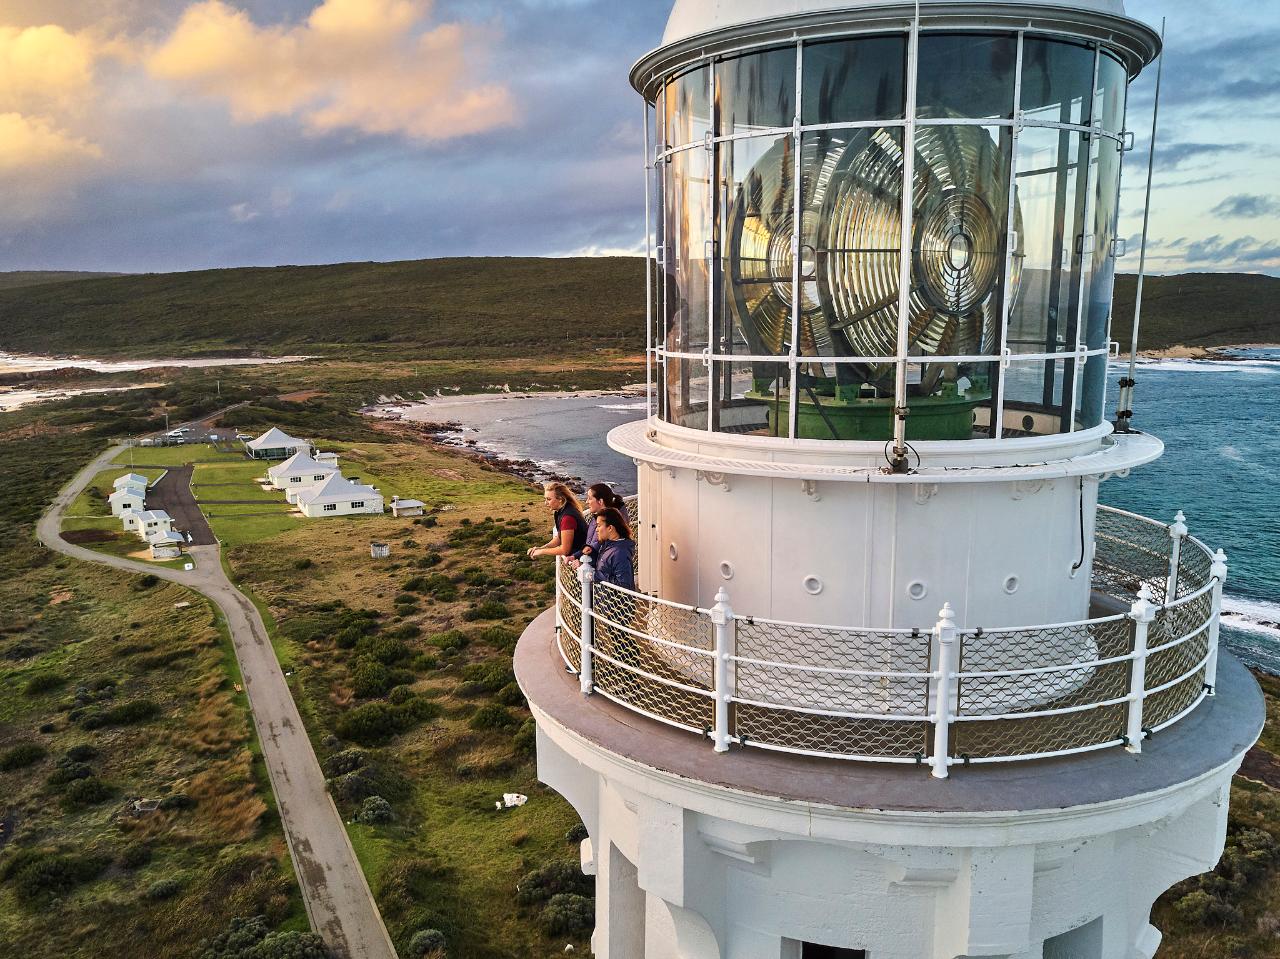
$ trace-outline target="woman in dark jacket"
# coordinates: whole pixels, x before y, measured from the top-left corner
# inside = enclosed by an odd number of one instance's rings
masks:
[[[589,487],[586,492],[586,504],[587,534],[585,548],[572,554],[573,566],[585,555],[596,557],[599,550],[599,542],[597,538],[597,526],[595,519],[604,509],[613,508],[625,513],[625,500],[606,483],[598,483]]]
[[[596,517],[599,546],[593,578],[599,583],[606,583],[633,591],[635,587],[634,567],[636,547],[626,517],[620,510],[611,507],[603,510]]]

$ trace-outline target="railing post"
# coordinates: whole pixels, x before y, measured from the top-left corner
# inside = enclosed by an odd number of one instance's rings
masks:
[[[1170,526],[1169,531],[1172,540],[1170,558],[1170,569],[1166,584],[1165,604],[1172,603],[1177,597],[1181,548],[1188,533],[1185,514],[1180,510],[1176,515],[1174,523]]]
[[[594,580],[590,556],[584,555],[581,559],[578,574],[581,590],[580,666],[580,688],[583,695],[588,697],[593,691],[593,643],[594,639],[593,596],[593,588]]]
[[[948,779],[950,760],[950,728],[953,716],[951,703],[954,675],[958,670],[959,654],[955,613],[950,603],[946,603],[940,613],[933,634],[939,650],[937,679],[935,684],[934,739],[933,755],[931,762],[933,778]]]
[[[1210,696],[1216,695],[1216,678],[1218,662],[1220,623],[1224,586],[1228,573],[1227,557],[1223,550],[1219,549],[1212,560],[1211,575],[1213,579],[1211,619],[1209,629],[1209,648],[1204,681]]]
[[[715,700],[714,735],[715,751],[719,753],[728,752],[731,738],[730,721],[730,700],[736,689],[734,663],[733,658],[736,654],[736,621],[730,605],[727,591],[721,587],[717,595],[715,605],[710,611],[710,617],[714,626],[714,648],[715,652],[714,673]]]
[[[1153,601],[1154,597],[1149,585],[1144,584],[1139,591],[1139,597],[1132,605],[1128,617],[1134,622],[1134,657],[1131,663],[1131,677],[1128,701],[1128,717],[1126,733],[1126,749],[1133,754],[1141,754],[1144,735],[1143,720],[1150,623],[1154,621],[1158,608]]]

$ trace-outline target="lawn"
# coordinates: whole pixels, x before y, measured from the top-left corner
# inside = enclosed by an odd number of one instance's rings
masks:
[[[241,452],[223,453],[206,444],[187,445],[160,447],[136,447],[131,450],[125,450],[113,460],[117,464],[127,467],[131,460],[145,468],[182,466],[191,463],[201,464],[208,463],[253,463]],[[133,467],[136,472],[143,472],[143,468]],[[261,468],[264,472],[268,464],[262,464]]]

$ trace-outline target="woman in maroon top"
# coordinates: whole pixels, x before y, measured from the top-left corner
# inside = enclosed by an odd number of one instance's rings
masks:
[[[571,490],[562,483],[544,483],[544,503],[554,516],[552,539],[542,547],[531,548],[528,552],[530,559],[542,556],[570,556],[582,550],[587,540],[587,524],[578,501]]]

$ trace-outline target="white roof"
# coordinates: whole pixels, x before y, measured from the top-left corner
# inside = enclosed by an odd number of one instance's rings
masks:
[[[145,498],[145,488],[143,487],[128,485],[130,486],[122,486],[114,490],[108,497],[109,502],[124,498]]]
[[[139,513],[139,520],[145,523],[151,522],[172,521],[170,515],[165,510],[150,510]]]
[[[113,483],[113,487],[118,490],[127,486],[140,486],[145,489],[148,485],[148,479],[144,476],[131,472],[117,478]]]
[[[420,501],[411,499],[399,499],[394,501],[392,505],[397,508],[425,508],[426,504]]]
[[[176,544],[181,544],[185,543],[185,537],[181,533],[174,531],[157,531],[147,535],[147,542],[152,545],[162,545],[171,543]]]
[[[676,0],[663,37],[663,47],[702,34],[758,21],[767,21],[796,15],[829,11],[856,11],[861,8],[885,8],[884,0]],[[1123,0],[1054,0],[1046,6],[1070,7],[1082,10],[1125,15]],[[923,0],[922,7],[937,7],[966,1],[962,0]],[[987,0],[987,5],[997,9],[1011,0]]]
[[[305,441],[294,438],[277,428],[273,427],[256,439],[248,441],[245,445],[251,449],[280,449],[294,447],[301,447],[307,445]]]
[[[381,497],[381,493],[369,486],[356,483],[336,473],[322,484],[317,484],[299,494],[296,501],[301,504],[340,502]]]
[[[317,461],[303,448],[288,459],[281,463],[268,469],[268,475],[274,477],[288,475],[321,472],[329,473],[337,471],[336,467],[330,464]]]
[[[119,519],[139,518],[143,515],[142,511],[135,509],[129,509],[122,512]]]

